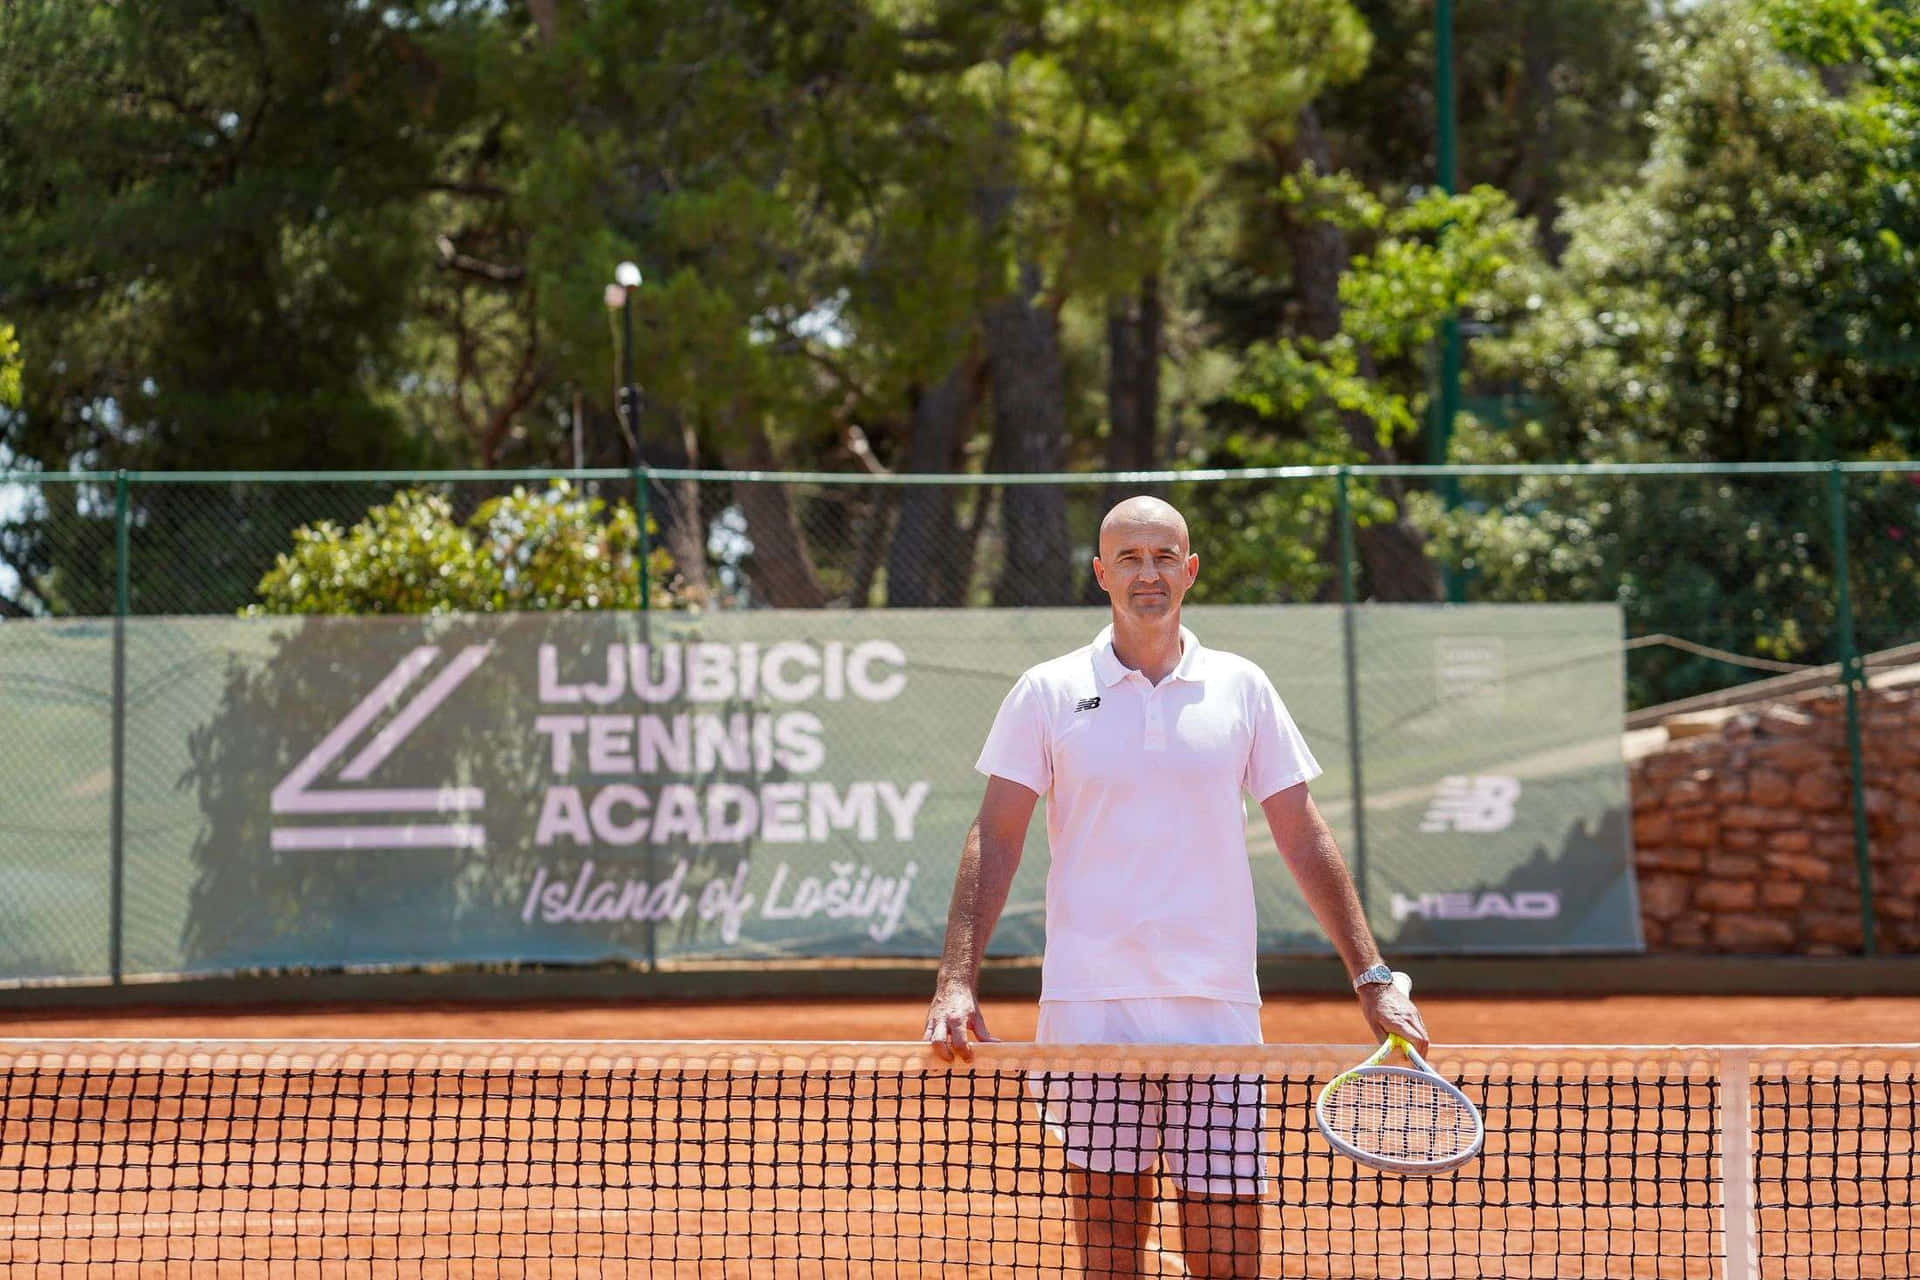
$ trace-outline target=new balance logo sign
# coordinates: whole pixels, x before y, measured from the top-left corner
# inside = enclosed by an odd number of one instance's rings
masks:
[[[1396,923],[1415,916],[1425,920],[1476,920],[1492,918],[1515,919],[1553,919],[1560,915],[1561,897],[1557,891],[1530,891],[1508,895],[1495,892],[1472,893],[1458,892],[1427,893],[1409,897],[1396,892],[1392,895],[1391,910]]]
[[[1450,776],[1442,781],[1420,824],[1421,832],[1436,833],[1449,831],[1483,833],[1506,830],[1514,821],[1516,804],[1522,789],[1517,778],[1495,775]]]
[[[270,842],[274,850],[378,850],[484,847],[485,829],[462,819],[481,810],[485,795],[478,787],[445,785],[437,788],[317,787],[313,786],[440,655],[438,646],[417,646],[279,782],[270,796],[273,815],[432,815],[436,821],[359,825],[275,826]],[[368,741],[336,775],[341,783],[362,784],[486,658],[489,645],[466,646]]]
[[[1077,702],[1074,709],[1075,713],[1096,709],[1101,705],[1101,697],[1095,696],[1082,699]]]

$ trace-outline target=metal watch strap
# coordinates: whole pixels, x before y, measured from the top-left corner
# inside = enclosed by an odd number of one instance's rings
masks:
[[[1383,963],[1371,965],[1353,979],[1353,987],[1357,993],[1363,986],[1389,984],[1393,981],[1393,972],[1390,967]]]

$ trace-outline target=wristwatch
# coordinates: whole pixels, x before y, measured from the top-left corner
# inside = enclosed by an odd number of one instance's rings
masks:
[[[1391,984],[1393,980],[1393,970],[1384,963],[1377,963],[1364,970],[1353,979],[1353,988],[1357,993],[1363,986]]]

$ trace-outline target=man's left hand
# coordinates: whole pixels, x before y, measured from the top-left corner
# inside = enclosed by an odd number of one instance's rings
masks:
[[[1376,1041],[1384,1042],[1389,1034],[1398,1035],[1423,1055],[1429,1050],[1429,1038],[1419,1012],[1409,996],[1401,992],[1396,985],[1389,983],[1375,983],[1362,987],[1358,994],[1362,1010]]]

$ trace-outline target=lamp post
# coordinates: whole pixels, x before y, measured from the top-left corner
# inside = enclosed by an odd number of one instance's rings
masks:
[[[642,274],[636,263],[624,261],[616,266],[614,282],[605,287],[604,298],[609,309],[619,309],[622,314],[621,373],[619,416],[629,444],[633,465],[642,463],[640,428],[638,414],[638,389],[634,381],[633,357],[632,294],[642,285]]]
[[[641,450],[638,389],[634,377],[632,295],[642,284],[642,273],[633,261],[621,261],[614,270],[614,281],[606,286],[604,296],[609,310],[617,308],[622,312],[620,415],[629,446],[638,534],[637,570],[638,574],[639,632],[643,646],[650,641],[650,614],[648,482]],[[645,935],[645,960],[648,971],[657,969],[657,939],[655,922],[648,918]],[[648,884],[658,884],[656,846],[650,840],[646,846],[646,876]]]

